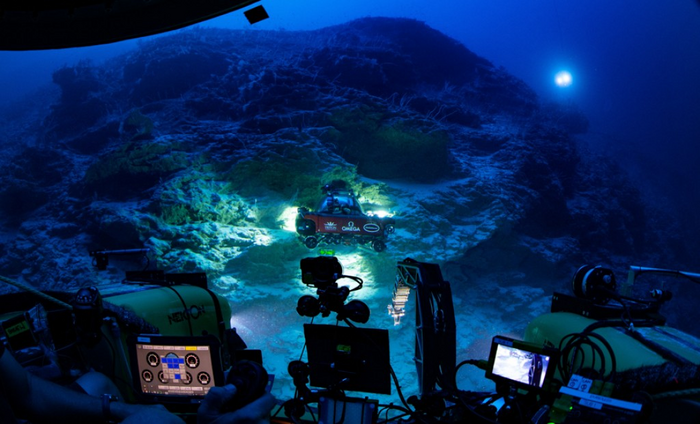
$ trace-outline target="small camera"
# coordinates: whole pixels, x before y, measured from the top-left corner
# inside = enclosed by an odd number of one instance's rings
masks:
[[[334,284],[338,278],[342,277],[342,266],[336,257],[332,256],[321,256],[312,258],[305,258],[300,261],[300,265],[302,276],[302,282],[308,286],[322,290]]]
[[[366,304],[356,299],[345,304],[350,292],[361,289],[363,284],[362,279],[358,277],[343,275],[341,264],[335,256],[318,256],[320,257],[305,258],[300,261],[301,277],[303,283],[309,287],[316,288],[318,297],[307,295],[300,297],[297,306],[297,311],[301,316],[314,317],[320,314],[324,317],[329,316],[331,312],[336,312],[338,321],[348,319],[356,322],[365,323],[369,320],[370,311]],[[352,289],[337,284],[337,280],[342,278],[351,279],[358,284]]]

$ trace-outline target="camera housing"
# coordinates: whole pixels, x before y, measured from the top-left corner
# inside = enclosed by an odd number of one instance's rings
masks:
[[[301,277],[303,283],[312,288],[316,288],[318,297],[307,295],[302,296],[298,301],[296,309],[300,316],[314,317],[320,314],[324,317],[329,316],[331,312],[337,312],[337,320],[349,320],[361,323],[365,323],[369,320],[370,312],[369,308],[365,303],[358,300],[353,300],[345,304],[350,292],[361,289],[364,281],[358,277],[343,275],[341,264],[335,256],[320,256],[318,257],[305,258],[300,261]],[[337,279],[346,278],[355,281],[358,285],[351,289],[337,284]]]
[[[336,257],[332,256],[321,256],[305,258],[300,261],[300,265],[302,276],[301,278],[303,283],[310,287],[320,289],[325,289],[336,282],[342,275],[342,266]]]
[[[559,357],[559,350],[502,336],[495,336],[492,340],[492,344],[485,376],[498,384],[503,384],[521,389],[538,391],[544,389],[548,382],[552,381]]]

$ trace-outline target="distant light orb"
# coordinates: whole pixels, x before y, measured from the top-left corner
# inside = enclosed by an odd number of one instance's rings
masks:
[[[555,82],[557,86],[562,87],[567,87],[571,85],[572,83],[572,75],[567,71],[559,71],[555,76]]]

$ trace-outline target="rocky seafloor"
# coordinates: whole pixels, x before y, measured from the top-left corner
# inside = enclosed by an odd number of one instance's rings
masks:
[[[446,280],[452,283],[457,323],[457,360],[486,357],[492,335],[501,334],[519,337],[530,319],[548,310],[552,290],[567,291],[573,271],[587,263],[609,266],[624,280],[627,265],[686,266],[691,256],[671,216],[641,193],[611,159],[590,152],[584,147],[588,121],[574,104],[545,103],[520,80],[432,28],[415,20],[367,18],[315,31],[242,31],[196,28],[142,42],[135,50],[100,64],[84,62],[54,70],[53,84],[4,111],[0,150],[0,274],[40,289],[75,291],[79,286],[96,285],[114,290],[127,270],[144,266],[137,260],[116,260],[104,271],[97,271],[88,252],[103,249],[149,249],[150,266],[170,272],[206,272],[211,289],[229,298],[234,312],[232,322],[251,347],[262,349],[268,370],[277,375],[276,394],[284,399],[294,392],[285,364],[298,357],[303,345],[302,318],[294,312],[298,297],[314,292],[300,283],[299,260],[319,253],[305,248],[285,222],[298,206],[316,207],[323,184],[340,179],[348,182],[368,208],[383,208],[395,214],[397,229],[381,254],[358,246],[333,247],[347,274],[363,277],[366,286],[351,297],[367,302],[373,314],[367,325],[391,330],[392,361],[405,392],[415,392],[412,317],[396,327],[385,309],[391,298],[396,262],[408,258],[440,264]],[[478,372],[460,374],[460,387],[478,389],[489,386]],[[679,326],[688,325],[695,319],[677,306],[671,312]]]

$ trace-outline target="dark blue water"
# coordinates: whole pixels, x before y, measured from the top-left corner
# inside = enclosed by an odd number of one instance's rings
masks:
[[[697,206],[698,189],[678,184],[679,180],[693,176],[693,166],[700,158],[696,144],[700,137],[700,51],[700,8],[696,2],[688,0],[670,2],[613,0],[567,1],[549,0],[525,2],[515,0],[479,1],[448,0],[439,2],[386,0],[379,2],[367,0],[324,1],[318,0],[269,0],[264,3],[272,18],[250,27],[240,11],[209,21],[204,25],[257,29],[314,29],[365,16],[411,17],[423,21],[465,44],[468,48],[525,81],[543,98],[574,101],[585,112],[592,123],[589,135],[596,145],[616,155],[622,163],[653,190],[668,194],[678,206],[684,208]],[[136,46],[134,40],[105,46],[42,52],[0,52],[0,104],[5,104],[49,82],[52,70],[87,59],[98,62]],[[571,86],[562,89],[554,84],[554,75],[561,69],[569,70],[574,78]]]

